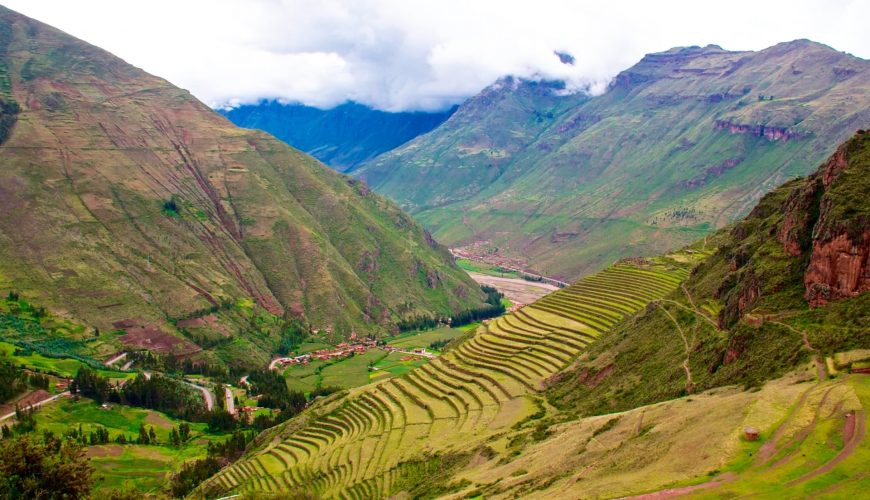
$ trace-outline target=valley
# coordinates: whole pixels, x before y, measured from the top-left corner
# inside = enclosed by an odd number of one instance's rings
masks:
[[[574,55],[535,36],[514,48],[455,45],[421,41],[416,31],[443,33],[430,5],[414,33],[384,28],[410,12],[357,11],[341,1],[324,7],[283,2],[232,11],[238,33],[220,33],[221,64],[252,64],[245,73],[210,85],[253,88],[213,103],[52,26],[0,7],[0,499],[203,500],[353,499],[862,498],[870,485],[870,130],[870,61],[804,38],[758,50],[731,51],[714,44],[658,50],[598,82],[583,53]],[[214,63],[180,38],[171,42],[202,85]],[[212,13],[202,10],[182,34],[193,39]],[[260,34],[246,31],[245,22],[270,17]],[[485,15],[500,30],[507,4]],[[494,67],[521,71],[490,80]],[[310,98],[286,98],[284,85]],[[299,26],[281,20],[292,9]],[[456,12],[449,26],[463,31]]]

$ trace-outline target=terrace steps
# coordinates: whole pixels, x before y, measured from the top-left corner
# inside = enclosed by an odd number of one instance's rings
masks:
[[[407,461],[420,459],[424,453],[446,452],[452,448],[433,437],[452,436],[466,444],[514,423],[531,412],[526,395],[534,393],[543,381],[571,364],[596,338],[653,301],[676,289],[687,274],[686,270],[652,266],[644,269],[621,263],[558,291],[507,316],[491,320],[478,334],[444,355],[404,375],[368,386],[328,415],[319,418],[246,461],[228,467],[207,482],[214,492],[227,493],[250,490],[277,491],[299,488],[327,498],[383,498],[396,493],[397,480],[409,471]]]

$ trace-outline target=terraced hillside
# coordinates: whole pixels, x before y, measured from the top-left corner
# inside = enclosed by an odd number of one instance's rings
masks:
[[[542,388],[542,383],[571,364],[591,342],[622,319],[677,288],[688,275],[687,266],[664,257],[655,261],[623,262],[584,279],[536,303],[485,324],[476,335],[434,361],[397,378],[355,390],[347,398],[327,401],[261,439],[261,447],[208,481],[201,490],[208,496],[251,490],[280,491],[286,490],[307,491],[323,497],[378,498],[408,490],[414,476],[426,472],[428,467],[445,467],[451,458],[465,454],[494,435],[510,430],[516,424],[542,417],[544,411],[534,394]]]

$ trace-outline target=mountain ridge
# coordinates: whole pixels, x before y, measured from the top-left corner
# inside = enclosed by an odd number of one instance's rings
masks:
[[[510,105],[488,107],[488,121],[512,126],[463,127],[457,120],[467,112],[462,108],[441,127],[367,163],[351,172],[414,214],[440,240],[453,247],[481,243],[506,256],[525,261],[528,269],[563,279],[574,278],[628,255],[652,255],[683,245],[747,212],[762,194],[788,178],[809,173],[840,142],[870,121],[870,63],[817,43],[798,40],[755,52],[729,52],[715,46],[678,48],[644,57],[639,63],[617,75],[605,94],[585,99],[574,96],[525,101],[525,94],[512,99],[545,109],[565,110],[543,127],[525,126],[507,111]],[[514,147],[509,153],[474,146],[502,141]],[[511,136],[529,132],[535,139],[516,142]],[[473,98],[465,105],[480,108],[481,99]]]
[[[218,325],[212,333],[222,338],[246,326],[228,311],[240,303],[277,316],[303,320],[314,330],[336,340],[353,333],[389,333],[401,319],[418,314],[449,315],[484,302],[478,286],[454,264],[449,253],[399,209],[354,180],[337,173],[263,132],[240,130],[186,92],[103,51],[38,22],[5,9],[0,12],[0,23],[7,43],[2,58],[7,95],[20,107],[10,133],[0,148],[5,167],[0,176],[0,249],[0,286],[17,289],[33,300],[109,332],[126,319],[178,337],[174,321],[218,311]],[[268,357],[261,345],[250,352]]]
[[[442,123],[455,112],[456,106],[442,112],[385,112],[351,101],[326,109],[321,109],[300,104],[284,104],[273,101],[265,101],[254,105],[244,105],[219,112],[240,127],[261,129],[272,134],[281,140],[310,154],[338,171],[346,171],[380,154],[400,146],[413,138],[428,132]]]

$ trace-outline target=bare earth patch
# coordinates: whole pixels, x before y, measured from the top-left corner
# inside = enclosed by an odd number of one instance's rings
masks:
[[[154,426],[163,429],[170,429],[173,427],[171,422],[163,416],[153,412],[149,412],[144,421],[146,424]]]
[[[86,449],[86,454],[89,458],[100,457],[117,457],[123,455],[123,447],[120,445],[101,445],[97,446],[92,446]]]
[[[553,285],[516,278],[506,278],[470,272],[468,274],[478,283],[494,287],[504,294],[512,303],[520,305],[530,304],[550,293],[559,289],[559,288]]]

